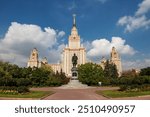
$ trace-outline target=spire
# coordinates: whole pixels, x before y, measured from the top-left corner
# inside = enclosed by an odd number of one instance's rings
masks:
[[[112,51],[116,51],[115,47],[113,45],[112,50]]]
[[[119,56],[117,51],[115,47],[112,47],[111,56],[112,59],[119,59]]]
[[[73,26],[71,31],[71,35],[76,36],[78,35],[78,33],[76,25],[76,14],[73,14]]]
[[[73,14],[73,26],[77,27],[76,26],[76,14]]]

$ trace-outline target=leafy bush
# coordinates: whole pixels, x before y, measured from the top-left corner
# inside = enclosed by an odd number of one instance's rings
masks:
[[[17,86],[27,86],[31,85],[31,80],[28,78],[18,78],[20,79],[16,79],[17,83]]]
[[[20,93],[25,93],[29,92],[29,88],[24,86],[20,86],[17,88],[17,92]]]
[[[135,69],[133,69],[131,70],[123,71],[122,73],[122,77],[135,77],[139,75],[139,73],[137,73]]]
[[[121,85],[119,91],[126,91],[128,88],[129,87],[125,85]]]
[[[46,84],[47,82],[47,86],[61,86],[62,84],[62,80],[61,80],[58,78],[54,77],[50,77],[47,81]]]
[[[10,86],[1,86],[0,88],[1,92],[12,92],[17,91],[17,87],[13,86],[14,87]]]
[[[91,63],[88,63],[84,64],[83,66],[83,64],[79,66],[78,67],[78,75],[79,81],[83,83],[84,84],[86,84],[90,86],[93,85],[98,85],[98,82],[102,81],[103,77],[104,79],[104,74],[102,69],[100,65],[95,64]]]
[[[121,77],[119,80],[118,85],[132,85],[134,77]]]
[[[139,85],[136,84],[132,85],[121,85],[119,91],[149,91],[150,90],[150,86],[148,85]]]
[[[150,67],[145,68],[141,69],[140,75],[143,76],[150,76]]]

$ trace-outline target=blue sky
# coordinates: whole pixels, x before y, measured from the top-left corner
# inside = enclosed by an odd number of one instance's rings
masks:
[[[150,46],[149,48],[150,40],[150,0],[0,0],[0,54],[0,59],[9,61],[25,67],[25,63],[28,59],[30,52],[34,47],[33,46],[37,47],[42,58],[43,56],[47,56],[50,63],[54,62],[56,63],[60,60],[60,56],[54,53],[60,53],[68,41],[68,37],[70,33],[72,26],[72,14],[76,13],[77,26],[82,42],[87,50],[87,58],[96,62],[100,61],[99,59],[103,56],[109,57],[108,51],[109,53],[111,45],[116,45],[122,59],[124,68],[126,69],[133,68],[140,68],[150,66]],[[101,44],[107,44],[106,50],[102,49],[105,47]],[[37,33],[38,31],[41,35],[38,37]],[[50,44],[43,46],[45,45],[41,43]],[[117,45],[122,43],[122,46]],[[102,46],[97,48],[97,45]],[[114,40],[112,43],[112,38]]]

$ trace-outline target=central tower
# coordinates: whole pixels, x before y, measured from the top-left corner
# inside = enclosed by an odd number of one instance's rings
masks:
[[[75,20],[76,16],[74,13],[73,18],[73,26],[71,31],[71,35],[69,37],[69,41],[68,39],[69,43],[69,48],[73,49],[74,48],[80,48],[80,36],[78,35],[78,31],[76,27],[76,18]]]
[[[71,76],[71,68],[73,67],[72,64],[72,56],[75,54],[78,58],[77,65],[84,64],[85,64],[86,58],[86,54],[85,49],[80,43],[80,36],[78,35],[78,31],[76,25],[76,16],[74,13],[73,18],[73,26],[71,32],[71,34],[68,39],[68,46],[67,44],[63,51],[63,54],[62,67],[63,72],[65,72],[67,76]]]

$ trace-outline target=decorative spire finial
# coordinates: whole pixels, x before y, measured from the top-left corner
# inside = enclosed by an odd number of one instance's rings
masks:
[[[73,14],[73,26],[76,26],[76,14]]]

